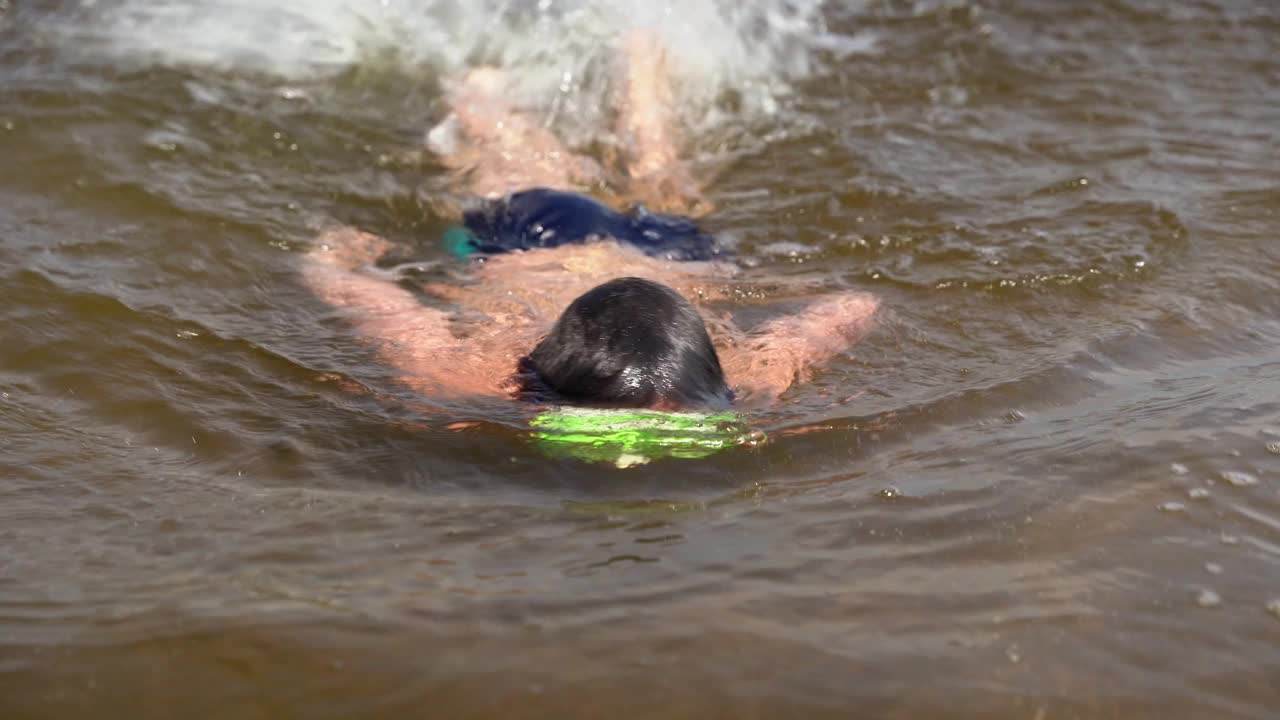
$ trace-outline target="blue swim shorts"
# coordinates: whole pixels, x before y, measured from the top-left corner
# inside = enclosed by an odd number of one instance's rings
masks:
[[[584,195],[546,189],[532,189],[491,201],[464,213],[464,226],[452,229],[444,236],[452,251],[461,257],[475,253],[494,254],[518,250],[556,247],[567,244],[583,244],[610,239],[629,244],[654,257],[684,261],[709,260],[729,254],[711,235],[699,229],[692,220],[684,217],[654,213],[638,207],[624,214]]]

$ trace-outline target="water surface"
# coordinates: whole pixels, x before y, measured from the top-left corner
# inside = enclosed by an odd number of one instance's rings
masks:
[[[1280,707],[1280,5],[1262,0],[762,3],[749,10],[698,1],[672,16],[618,5],[289,2],[111,3],[0,3],[0,716],[6,717],[618,717],[1273,718]],[[755,420],[774,440],[758,449],[621,470],[538,457],[509,407],[412,397],[300,284],[294,262],[321,225],[353,222],[439,260],[446,178],[421,148],[423,132],[440,118],[440,77],[471,61],[506,63],[551,124],[585,147],[599,146],[602,43],[621,24],[663,21],[681,57],[692,157],[714,172],[715,229],[738,242],[749,279],[796,278],[879,294],[886,309],[877,332]],[[479,426],[455,433],[422,403]]]

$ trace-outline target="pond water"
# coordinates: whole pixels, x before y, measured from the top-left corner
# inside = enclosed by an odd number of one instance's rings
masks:
[[[633,4],[298,0],[0,2],[0,717],[104,717],[584,717],[1275,718],[1280,702],[1280,5],[1266,0],[1052,2],[1005,0]],[[747,280],[790,278],[879,295],[884,310],[874,333],[751,421],[773,440],[699,461],[662,461],[625,470],[539,456],[510,405],[413,397],[300,284],[295,261],[320,226],[348,222],[405,244],[418,259],[441,260],[448,178],[422,147],[424,132],[442,117],[441,79],[470,62],[507,66],[525,102],[580,148],[603,148],[609,47],[623,28],[657,25],[678,63],[690,155],[710,177],[714,230],[736,243]]]

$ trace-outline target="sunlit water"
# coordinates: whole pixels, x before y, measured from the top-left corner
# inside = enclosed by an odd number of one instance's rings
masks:
[[[0,675],[0,717],[621,717],[1274,718],[1280,706],[1280,9],[1266,0],[1051,2],[802,2],[649,4],[402,2],[0,2]],[[293,263],[320,225],[353,222],[439,259],[445,177],[421,148],[424,131],[441,118],[440,82],[468,62],[500,62],[519,78],[519,99],[586,150],[603,141],[610,45],[626,27],[654,27],[677,51],[685,121],[696,130],[691,153],[714,179],[715,230],[737,241],[748,279],[797,278],[879,294],[886,310],[873,336],[752,421],[773,437],[761,448],[620,470],[539,457],[510,407],[414,398],[300,286]],[[776,296],[739,310],[747,323],[796,304]]]

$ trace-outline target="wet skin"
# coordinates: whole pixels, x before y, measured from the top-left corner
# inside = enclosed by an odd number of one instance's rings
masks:
[[[382,238],[347,227],[324,232],[303,260],[303,277],[316,295],[342,312],[359,334],[375,342],[383,359],[400,370],[403,383],[422,393],[447,397],[484,396],[513,397],[517,388],[512,378],[518,363],[550,328],[562,310],[578,296],[607,280],[626,275],[664,283],[692,301],[706,323],[727,378],[741,404],[762,404],[776,399],[796,381],[805,378],[815,366],[854,344],[870,330],[879,301],[866,293],[838,293],[813,299],[801,312],[772,319],[750,330],[741,329],[726,315],[712,312],[705,303],[729,296],[731,269],[723,264],[674,262],[652,258],[613,242],[513,252],[470,265],[470,283],[463,285],[432,284],[423,290],[451,304],[448,310],[430,307],[396,283],[394,276],[372,268],[372,263],[392,246]]]

